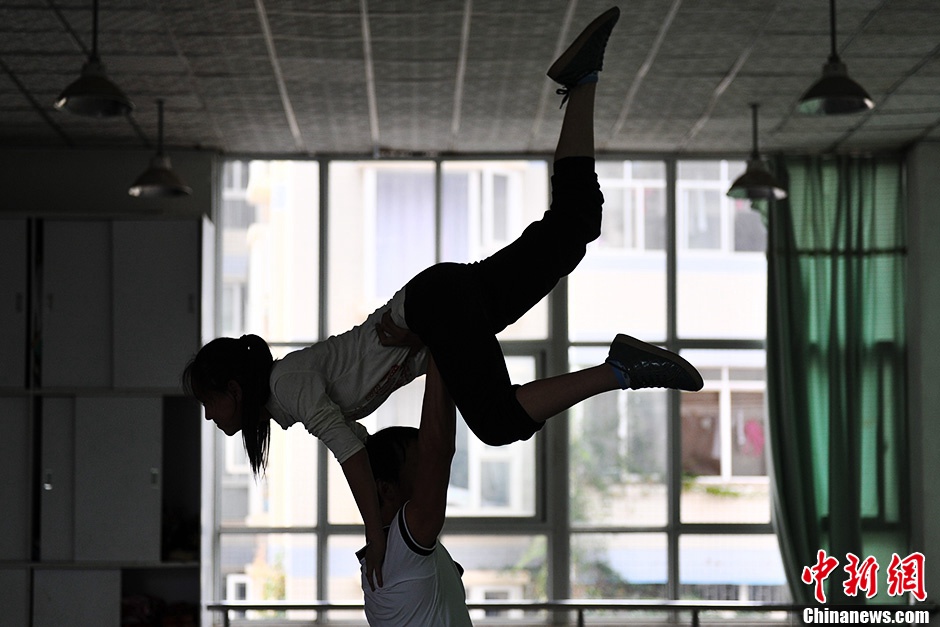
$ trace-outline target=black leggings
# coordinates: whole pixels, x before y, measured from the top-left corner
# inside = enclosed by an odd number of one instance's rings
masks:
[[[418,335],[431,352],[444,381],[465,421],[480,440],[491,445],[502,445],[529,438],[545,424],[532,420],[517,400],[496,334],[517,320],[550,292],[560,278],[570,273],[584,257],[587,243],[599,237],[603,199],[594,170],[594,158],[569,156],[554,163],[551,207],[540,220],[530,224],[516,240],[488,258],[474,263],[439,263],[421,272],[406,285],[405,318],[410,329]]]

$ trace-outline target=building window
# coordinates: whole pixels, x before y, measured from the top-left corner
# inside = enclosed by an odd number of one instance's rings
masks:
[[[569,368],[578,369],[601,362],[615,333],[623,332],[677,349],[702,372],[706,387],[696,394],[647,389],[592,398],[570,411],[569,454],[569,504],[573,532],[570,543],[571,589],[573,596],[736,599],[787,599],[786,582],[770,522],[770,492],[766,451],[764,338],[766,313],[766,234],[759,216],[724,195],[745,164],[720,160],[675,162],[676,181],[667,181],[668,162],[601,161],[597,166],[606,201],[604,233],[569,280]],[[750,569],[746,549],[760,552],[763,569]],[[675,185],[674,219],[669,219],[665,190]],[[672,237],[648,234],[667,234],[670,222],[676,226]],[[725,545],[718,560],[714,547]]]
[[[572,597],[761,599],[785,600],[785,584],[771,527],[764,410],[765,230],[759,215],[723,194],[745,163],[725,160],[597,160],[597,170],[606,201],[601,235],[558,293],[567,298],[549,297],[499,335],[515,383],[603,362],[613,335],[622,332],[681,351],[703,374],[706,389],[694,394],[649,390],[609,393],[581,403],[568,414],[567,430],[551,426],[528,441],[497,448],[483,444],[460,422],[451,477],[445,544],[464,569],[468,598],[544,599],[563,590]],[[550,202],[547,160],[451,160],[433,161],[229,161],[224,168],[217,279],[221,282],[217,329],[222,336],[256,333],[268,340],[276,357],[358,324],[420,270],[436,261],[473,262],[497,251],[543,213]],[[352,555],[363,544],[359,514],[339,467],[321,444],[297,425],[288,430],[273,428],[269,469],[261,481],[249,475],[239,439],[217,435],[214,487],[219,507],[205,541],[220,547],[213,565],[217,598],[346,600],[360,597],[358,565]],[[362,424],[371,432],[391,424],[418,424],[423,390],[421,379],[398,391]],[[280,617],[329,622],[363,618],[357,612],[298,613]],[[766,576],[758,579],[749,551],[761,554]],[[560,518],[549,500],[567,497],[567,517]],[[568,459],[557,465],[551,456],[567,446]],[[522,618],[522,612],[503,612],[499,619]],[[568,564],[568,572],[547,568],[550,563]]]

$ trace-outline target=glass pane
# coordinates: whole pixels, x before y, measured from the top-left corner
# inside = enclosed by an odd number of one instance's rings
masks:
[[[762,339],[766,336],[766,230],[758,214],[749,208],[749,203],[731,200],[725,194],[732,181],[744,168],[744,163],[721,161],[693,162],[679,162],[677,188],[677,327],[679,336],[687,338]]]
[[[777,540],[774,535],[682,535],[679,542],[680,599],[708,600],[755,601],[770,603],[789,603],[790,599]]]
[[[329,248],[329,330],[331,334],[340,333],[360,323],[420,271],[435,262],[435,183],[434,164],[429,162],[365,162],[331,162],[329,168],[330,191]]]
[[[597,534],[578,533],[571,535],[571,598],[664,599],[667,595],[667,538],[665,534],[640,533]]]
[[[327,590],[327,599],[334,602],[352,601],[362,603],[363,597],[361,586],[361,573],[359,563],[355,553],[364,547],[364,540],[361,536],[333,535],[328,540],[328,554],[327,567],[329,575]],[[342,620],[359,621],[365,625],[365,612],[360,610],[330,611],[328,615],[330,620]]]
[[[253,332],[269,341],[310,341],[318,338],[319,194],[318,162],[298,161],[229,161],[224,164],[221,212],[222,240],[222,336],[237,336]]]
[[[609,341],[620,331],[652,341],[665,340],[666,318],[666,268],[665,239],[666,225],[665,164],[660,161],[601,161],[596,165],[605,199],[601,238],[589,245],[585,258],[568,279],[569,336],[574,341]]]
[[[678,196],[679,216],[678,220],[685,230],[680,232],[684,237],[680,241],[687,249],[718,250],[721,246],[722,193],[718,190],[698,189],[682,189]]]
[[[684,351],[683,356],[700,369],[705,380],[703,392],[681,394],[681,455],[683,476],[681,499],[681,521],[687,523],[768,523],[770,519],[770,490],[767,472],[764,351],[744,350]]]
[[[767,476],[767,472],[764,394],[760,392],[732,392],[730,396],[732,419],[732,474],[737,477],[756,476]]]
[[[220,559],[222,595],[223,600],[272,601],[280,600],[303,601],[316,598],[316,537],[311,534],[223,534],[220,539]],[[310,620],[316,616],[313,611],[250,611],[243,613],[241,617],[249,619],[265,619],[278,618]],[[231,612],[233,617],[241,613]]]
[[[605,191],[602,219],[601,234],[597,242],[597,247],[606,249],[617,250],[631,249],[635,246],[630,232],[632,212],[627,209],[628,203],[627,190],[614,188]]]
[[[465,262],[478,261],[492,255],[511,242],[531,223],[541,218],[549,203],[547,163],[543,161],[447,161],[442,163],[442,176],[441,261]],[[544,299],[498,336],[502,339],[542,339],[548,336],[548,304]]]
[[[494,447],[484,444],[469,431],[458,412],[456,447],[449,486],[447,516],[452,517],[532,517],[535,513],[535,438],[505,446]],[[360,421],[372,433],[387,426],[400,425],[419,426],[424,387],[424,376],[399,389],[375,413]],[[332,460],[328,472],[329,492],[329,519],[332,524],[361,524],[361,518],[342,471]],[[506,361],[512,381],[522,384],[532,380],[536,377],[534,358],[510,355]]]
[[[594,397],[575,406],[570,413],[570,516],[573,524],[627,526],[659,526],[667,523],[667,394],[660,389],[624,392],[613,392]],[[571,370],[577,370],[602,363],[606,356],[606,350],[576,348],[571,350]]]
[[[454,561],[464,569],[462,577],[469,602],[490,599],[521,600],[543,600],[547,598],[547,570],[546,537],[539,535],[497,535],[463,536],[445,534],[442,538],[442,545],[447,549]],[[489,617],[524,618],[522,610],[491,611],[471,610],[471,616],[474,620]],[[525,616],[530,618],[543,615],[537,613]]]
[[[721,178],[721,162],[717,161],[695,160],[679,161],[677,164],[677,179],[683,181],[707,181],[712,182]]]
[[[757,252],[762,253],[766,250],[767,230],[763,218],[759,212],[752,209],[750,201],[742,200],[733,200],[734,214],[734,251],[739,252]]]
[[[264,478],[257,480],[252,476],[240,434],[230,438],[219,433],[224,461],[219,476],[220,516],[222,527],[274,527],[289,526],[312,527],[317,523],[317,440],[298,423],[286,431],[272,423],[268,465]]]

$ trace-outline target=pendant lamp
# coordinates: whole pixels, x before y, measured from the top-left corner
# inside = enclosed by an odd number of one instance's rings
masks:
[[[823,66],[823,76],[809,88],[801,98],[798,107],[799,113],[815,115],[828,115],[857,113],[873,109],[874,103],[865,89],[848,76],[846,65],[842,61],[836,51],[836,21],[835,0],[830,0],[830,34],[831,50],[827,63]]]
[[[753,138],[752,151],[744,173],[734,181],[727,193],[729,197],[738,199],[765,200],[773,199],[778,200],[786,198],[787,192],[776,180],[767,168],[760,156],[758,149],[758,104],[752,102],[752,126]]]
[[[158,138],[157,153],[151,160],[149,168],[140,175],[128,191],[131,196],[140,197],[177,197],[192,194],[192,189],[182,181],[178,175],[172,170],[169,157],[164,154],[163,147],[163,109],[164,101],[160,98],[157,102],[158,108]]]
[[[107,78],[104,66],[98,56],[97,44],[98,34],[98,0],[93,1],[93,36],[92,51],[82,69],[80,77],[66,88],[54,103],[54,108],[80,115],[94,117],[110,117],[125,116],[133,110],[133,104],[121,90]]]

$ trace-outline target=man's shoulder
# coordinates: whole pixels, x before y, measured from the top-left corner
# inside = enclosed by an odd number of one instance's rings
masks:
[[[427,557],[433,553],[437,545],[436,542],[430,546],[424,546],[415,540],[409,528],[407,519],[406,510],[410,502],[405,503],[396,515],[392,525],[397,526],[397,531],[405,545],[413,552],[419,555]]]

